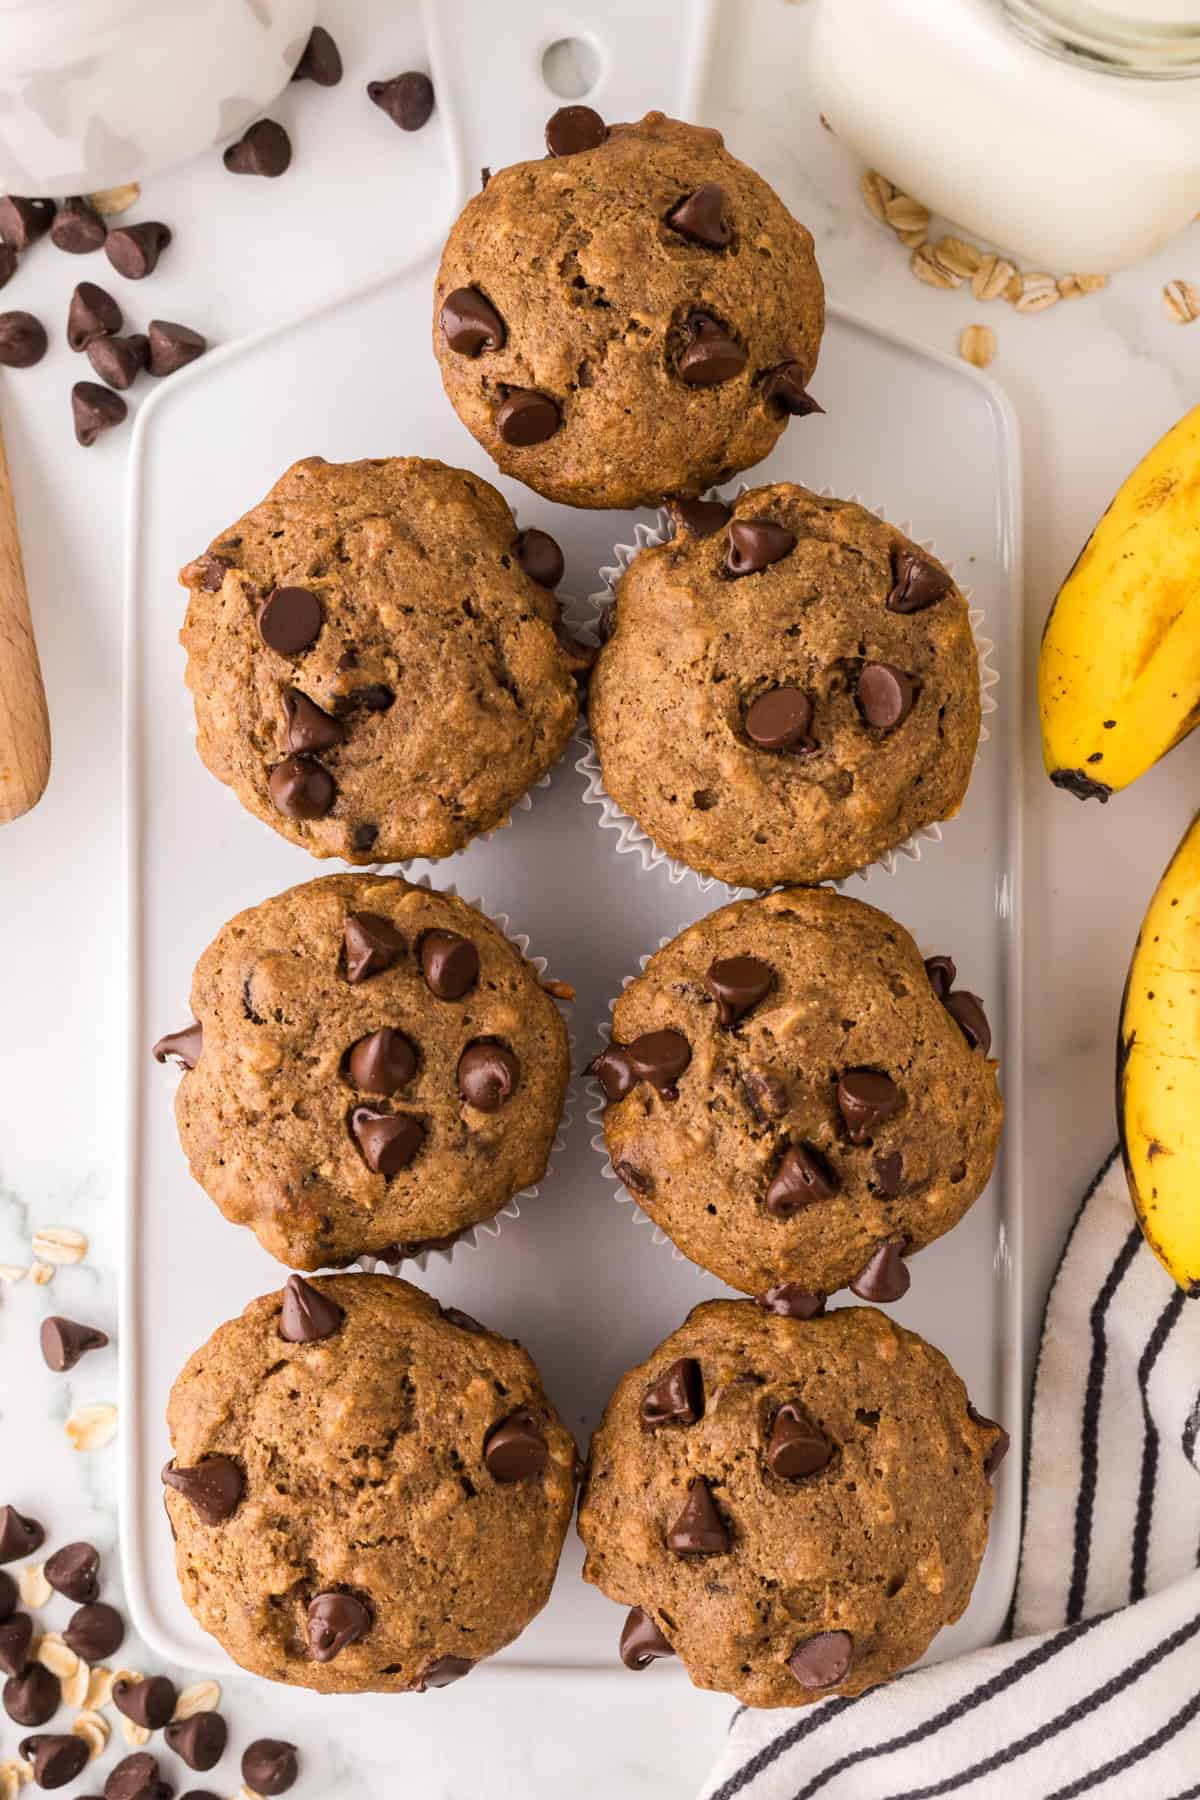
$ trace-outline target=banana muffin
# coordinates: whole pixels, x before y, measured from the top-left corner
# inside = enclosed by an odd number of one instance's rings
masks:
[[[173,1455],[162,1473],[181,1591],[197,1620],[243,1668],[270,1679],[329,1693],[422,1692],[460,1679],[518,1635],[548,1600],[574,1501],[577,1453],[524,1349],[396,1278],[355,1274],[306,1281],[293,1274],[283,1290],[255,1299],[193,1355],[174,1384],[167,1411]]]
[[[656,503],[666,494],[694,494],[767,456],[791,417],[822,410],[807,394],[824,328],[824,295],[811,238],[761,177],[726,151],[720,133],[650,113],[637,123],[606,125],[590,107],[566,107],[549,120],[546,158],[498,170],[466,207],[450,232],[435,285],[433,344],[448,396],[465,425],[503,471],[552,499],[580,507],[625,508]]]
[[[567,1028],[535,968],[489,919],[462,900],[391,877],[343,873],[293,888],[239,914],[223,928],[196,964],[191,995],[196,1024],[159,1041],[154,1054],[183,1064],[175,1115],[192,1173],[231,1222],[250,1226],[266,1250],[290,1267],[342,1266],[364,1253],[391,1259],[441,1244],[491,1216],[544,1173],[561,1115],[569,1073]]]
[[[980,733],[981,697],[978,658],[965,599],[937,559],[856,503],[821,497],[793,483],[751,490],[730,504],[679,505],[675,538],[639,553],[622,577],[589,692],[589,721],[606,789],[662,850],[704,874],[754,888],[841,878],[874,861],[922,827],[956,814],[967,791]]]
[[[221,534],[180,573],[190,598],[182,633],[202,760],[253,814],[316,856],[366,863],[447,856],[506,819],[513,805],[554,765],[569,739],[578,711],[575,679],[587,660],[561,631],[553,587],[562,574],[562,555],[546,533],[518,530],[499,492],[476,475],[414,456],[334,464],[312,456],[292,465],[261,503]]]
[[[663,1656],[680,1656],[694,1685],[729,1693],[753,1707],[798,1707],[835,1694],[856,1696],[918,1660],[941,1627],[956,1620],[967,1605],[986,1548],[992,1496],[989,1480],[1008,1446],[1007,1433],[972,1408],[963,1385],[942,1353],[872,1308],[849,1308],[807,1320],[772,1315],[747,1302],[705,1302],[637,1368],[622,1377],[593,1440],[579,1515],[586,1579],[631,1609],[621,1635],[621,1659],[636,1670]]]
[[[823,1296],[849,1284],[863,1300],[898,1300],[910,1285],[906,1259],[953,1227],[983,1191],[995,1160],[1003,1114],[988,1023],[979,997],[955,987],[956,967],[946,955],[923,960],[909,933],[884,912],[827,888],[796,888],[728,905],[689,927],[651,958],[614,1004],[612,1042],[591,1064],[605,1096],[604,1136],[614,1169],[635,1200],[688,1257],[739,1290],[757,1296]]]

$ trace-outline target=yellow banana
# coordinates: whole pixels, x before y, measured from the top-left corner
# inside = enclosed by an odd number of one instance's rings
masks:
[[[1081,798],[1106,799],[1144,773],[1200,721],[1200,407],[1196,407],[1159,441],[1123,484],[1077,559],[1049,614],[1041,646],[1039,686],[1044,761],[1052,781]]]
[[[1196,816],[1157,888],[1138,935],[1123,998],[1118,1041],[1117,1098],[1121,1144],[1132,1200],[1146,1240],[1176,1282],[1188,1293],[1200,1294],[1200,815]]]

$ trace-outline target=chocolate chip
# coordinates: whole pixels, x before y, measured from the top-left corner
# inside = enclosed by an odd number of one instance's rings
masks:
[[[840,1630],[819,1633],[799,1644],[788,1661],[788,1668],[802,1688],[813,1690],[827,1689],[842,1681],[849,1672],[853,1660],[854,1640],[850,1633]]]
[[[131,280],[140,280],[152,274],[162,253],[172,241],[171,228],[159,221],[149,221],[141,224],[117,228],[109,232],[104,246],[107,257],[116,271]]]
[[[68,310],[67,337],[69,347],[75,351],[83,351],[96,337],[119,332],[122,324],[122,314],[119,306],[111,295],[94,283],[82,282],[74,289]]]
[[[832,1445],[812,1423],[798,1403],[788,1402],[779,1407],[774,1420],[766,1452],[766,1460],[771,1472],[782,1479],[795,1480],[811,1475],[827,1465],[832,1455]]]
[[[747,359],[746,350],[709,315],[693,312],[684,323],[689,341],[676,360],[676,370],[682,381],[689,386],[707,386],[718,385],[734,378],[744,370]]]
[[[10,245],[0,242],[0,288],[4,287],[16,272],[19,265],[19,259],[17,253]]]
[[[486,1335],[488,1328],[482,1325],[470,1315],[457,1308],[444,1306],[441,1310],[443,1318],[459,1329],[475,1335]]]
[[[45,1578],[51,1587],[68,1599],[79,1605],[91,1603],[98,1597],[100,1558],[96,1547],[85,1541],[76,1541],[62,1547],[47,1560],[44,1567]]]
[[[808,1291],[798,1282],[789,1282],[771,1288],[758,1298],[757,1303],[764,1310],[780,1316],[808,1320],[824,1313],[827,1296],[823,1293]]]
[[[759,572],[788,555],[794,548],[797,540],[795,533],[770,521],[735,519],[728,526],[728,548],[725,561],[726,573],[734,579]]]
[[[776,1076],[762,1071],[751,1069],[741,1075],[741,1085],[751,1111],[760,1122],[766,1123],[781,1116],[787,1109],[788,1101],[786,1087]]]
[[[467,1046],[460,1057],[457,1073],[458,1088],[464,1102],[487,1114],[497,1112],[511,1098],[519,1083],[520,1065],[516,1055],[504,1045],[488,1040],[480,1040]]]
[[[222,161],[227,171],[242,175],[277,178],[287,171],[292,159],[291,139],[283,126],[274,120],[260,119],[248,127],[242,137],[225,149]]]
[[[732,515],[731,508],[722,501],[707,501],[687,496],[679,496],[670,500],[669,504],[678,526],[684,529],[692,536],[703,538],[713,535],[727,524]]]
[[[352,834],[352,850],[357,853],[366,853],[373,849],[379,834],[379,828],[376,824],[369,822],[361,822],[354,827]]]
[[[248,1746],[241,1759],[241,1771],[244,1782],[258,1795],[273,1796],[286,1792],[296,1781],[298,1774],[297,1748],[286,1740],[257,1739]]]
[[[142,334],[132,334],[126,337],[104,335],[95,338],[85,347],[88,359],[95,373],[112,388],[123,391],[130,387],[139,373],[148,366],[149,340]]]
[[[282,815],[297,820],[314,820],[326,816],[333,807],[336,797],[336,786],[328,771],[320,764],[306,757],[293,756],[285,759],[269,771],[268,787],[273,804]]]
[[[7,1563],[33,1554],[44,1542],[45,1534],[42,1525],[34,1519],[21,1514],[11,1505],[0,1506],[0,1564]]]
[[[16,1612],[0,1626],[0,1671],[9,1676],[18,1676],[29,1663],[29,1653],[33,1638],[33,1621],[27,1613]]]
[[[72,1650],[86,1662],[93,1663],[102,1661],[118,1649],[125,1636],[125,1623],[116,1609],[104,1602],[89,1602],[79,1607],[63,1631],[63,1639]]]
[[[369,712],[376,713],[386,712],[395,702],[395,693],[391,688],[383,684],[373,683],[355,687],[337,703],[340,710],[352,710],[359,706]]]
[[[343,930],[346,977],[351,984],[357,984],[391,967],[405,949],[405,940],[389,919],[379,914],[364,911],[347,915]]]
[[[892,1239],[880,1244],[864,1268],[850,1285],[853,1293],[860,1298],[874,1303],[886,1303],[900,1299],[908,1290],[912,1279],[903,1258],[904,1240]]]
[[[475,287],[460,287],[447,295],[440,309],[439,320],[449,348],[457,354],[473,358],[485,350],[496,351],[503,347],[507,334],[503,320],[487,298]]]
[[[426,73],[418,71],[408,71],[390,79],[372,81],[367,84],[368,97],[401,129],[411,132],[421,129],[429,120],[435,104],[435,94],[432,82]]]
[[[422,1672],[417,1682],[416,1691],[422,1692],[430,1688],[437,1689],[446,1687],[468,1675],[475,1666],[475,1661],[447,1654],[431,1662]]]
[[[890,1198],[895,1198],[903,1191],[904,1181],[904,1171],[903,1158],[900,1152],[892,1152],[887,1155],[876,1159],[875,1170],[879,1186],[884,1195]]]
[[[279,1335],[284,1341],[305,1344],[326,1340],[338,1331],[344,1318],[344,1309],[320,1290],[297,1274],[291,1274],[285,1284],[278,1327]]]
[[[148,328],[149,340],[149,372],[156,377],[167,376],[197,359],[207,349],[207,341],[203,335],[180,323],[156,319],[151,321]]]
[[[874,1129],[899,1111],[902,1104],[901,1092],[889,1077],[872,1069],[856,1069],[844,1072],[839,1078],[836,1093],[837,1103],[852,1142],[861,1144],[867,1140]]]
[[[636,1671],[644,1670],[655,1659],[673,1656],[675,1652],[651,1616],[639,1607],[633,1607],[628,1614],[620,1635],[620,1657],[626,1667]]]
[[[0,198],[0,239],[17,251],[25,251],[50,229],[55,215],[55,205],[53,200],[10,196]]]
[[[642,1196],[649,1194],[653,1189],[654,1184],[651,1176],[627,1160],[622,1159],[614,1165],[614,1172],[620,1181],[634,1194]]]
[[[322,604],[316,594],[303,587],[290,586],[274,589],[263,602],[257,613],[257,628],[264,644],[282,656],[296,656],[309,649],[319,636],[324,623]]]
[[[340,722],[324,711],[298,689],[288,688],[283,693],[283,703],[287,724],[286,741],[288,750],[293,753],[317,752],[332,748],[344,741],[345,731]]]
[[[72,254],[90,253],[100,248],[105,241],[107,230],[104,220],[82,196],[73,196],[64,200],[56,213],[50,229],[51,240],[59,249]]]
[[[152,1053],[156,1061],[163,1065],[171,1058],[184,1070],[191,1070],[197,1065],[203,1050],[203,1028],[197,1021],[177,1032],[167,1034],[155,1043]]]
[[[912,710],[917,690],[916,683],[904,672],[890,664],[866,664],[860,673],[857,685],[857,700],[863,716],[870,726],[883,731],[892,730],[904,720]]]
[[[587,1072],[598,1080],[609,1104],[617,1102],[630,1092],[635,1084],[636,1079],[625,1050],[615,1046],[609,1046],[598,1054],[588,1066]]]
[[[123,400],[109,389],[94,383],[85,381],[74,384],[71,391],[71,400],[76,440],[81,446],[90,447],[100,434],[122,423],[127,415],[127,406]]]
[[[335,41],[326,28],[316,25],[312,28],[308,41],[291,77],[293,81],[309,79],[322,87],[333,87],[341,81],[343,73],[342,60]]]
[[[231,1458],[223,1455],[212,1455],[193,1466],[180,1468],[169,1462],[162,1472],[162,1480],[165,1485],[180,1493],[205,1525],[214,1526],[229,1519],[238,1508],[245,1490],[245,1482],[241,1470]]]
[[[55,1315],[43,1320],[40,1330],[40,1345],[43,1359],[47,1367],[57,1373],[67,1372],[76,1366],[84,1354],[105,1347],[109,1342],[108,1336],[98,1329]]]
[[[112,1769],[105,1783],[104,1800],[170,1800],[175,1790],[161,1778],[157,1758],[145,1751],[127,1756]]]
[[[88,1746],[82,1738],[74,1734],[38,1734],[21,1741],[18,1748],[21,1757],[32,1764],[34,1782],[44,1789],[56,1789],[67,1785],[78,1776],[88,1761],[90,1753]]]
[[[61,1686],[59,1678],[35,1660],[5,1682],[2,1699],[5,1712],[18,1725],[35,1728],[45,1724],[52,1718],[61,1702]]]
[[[779,750],[812,747],[809,737],[813,716],[812,702],[803,691],[790,687],[777,687],[758,696],[746,710],[744,725],[747,737],[761,749]]]
[[[310,1652],[315,1662],[326,1663],[332,1660],[346,1647],[364,1637],[371,1628],[372,1620],[369,1610],[355,1595],[333,1591],[316,1595],[309,1604],[307,1611],[307,1633]]]
[[[603,120],[595,110],[583,105],[571,105],[560,108],[550,117],[545,128],[545,142],[550,156],[561,157],[595,149],[604,142],[607,136],[607,128]]]
[[[518,534],[514,544],[514,550],[518,563],[527,575],[538,584],[550,590],[556,589],[563,576],[565,567],[563,554],[558,544],[550,535],[535,528],[530,528]]]
[[[944,598],[951,590],[953,584],[948,574],[920,556],[904,548],[898,547],[893,551],[892,566],[893,587],[886,601],[887,608],[894,612],[907,615],[923,610]]]
[[[703,1417],[705,1401],[702,1371],[698,1360],[683,1358],[672,1363],[643,1393],[640,1405],[640,1415],[643,1429],[650,1432],[670,1423],[688,1425],[695,1423]]]
[[[0,1623],[6,1622],[12,1615],[16,1608],[19,1592],[17,1585],[11,1576],[4,1571],[0,1569]]]
[[[46,353],[48,340],[45,328],[35,316],[25,311],[11,311],[0,314],[0,365],[11,368],[27,368],[36,365]]]
[[[713,250],[723,250],[731,241],[732,229],[724,215],[725,193],[716,182],[706,182],[675,205],[668,213],[665,221],[669,229],[691,242]]]
[[[957,970],[953,959],[944,955],[936,955],[925,960],[924,965],[930,983],[936,997],[944,1003],[957,979]]]
[[[824,413],[824,409],[806,390],[803,366],[796,361],[787,361],[766,371],[761,385],[764,397],[780,406],[785,413],[792,416],[805,416]]]
[[[493,1478],[503,1484],[517,1483],[538,1474],[544,1469],[548,1458],[546,1442],[528,1411],[519,1411],[512,1414],[491,1430],[484,1443],[483,1459]]]
[[[838,1179],[826,1160],[814,1145],[798,1142],[785,1150],[776,1173],[767,1190],[765,1203],[768,1212],[774,1217],[788,1218],[810,1204],[832,1198],[839,1190]]]
[[[350,1114],[350,1129],[366,1164],[372,1172],[390,1178],[409,1166],[419,1151],[426,1135],[424,1125],[416,1118],[407,1114],[386,1114],[364,1106],[358,1106]]]
[[[691,1062],[691,1049],[687,1038],[677,1030],[666,1028],[641,1035],[625,1048],[624,1052],[635,1079],[648,1082],[662,1092],[673,1092],[676,1083]]]
[[[355,1041],[348,1055],[347,1066],[350,1079],[359,1090],[372,1094],[391,1095],[409,1084],[417,1070],[417,1054],[411,1042],[403,1032],[393,1027],[384,1027]]]
[[[135,1681],[120,1680],[113,1684],[112,1697],[117,1710],[137,1724],[151,1731],[162,1729],[173,1716],[179,1692],[174,1683],[165,1676],[159,1675]]]
[[[1113,792],[1111,787],[1090,777],[1081,769],[1056,769],[1050,773],[1051,783],[1081,800],[1097,799],[1105,805]]]
[[[459,934],[442,929],[426,932],[420,943],[420,961],[424,980],[435,997],[445,1001],[457,1001],[477,985],[480,969],[479,953],[473,942]]]
[[[1009,1432],[996,1421],[978,1412],[972,1405],[968,1402],[967,1413],[974,1423],[987,1430],[995,1431],[998,1435],[985,1453],[984,1472],[989,1478],[993,1477],[1009,1450],[1011,1441]]]
[[[544,442],[556,432],[562,420],[557,403],[550,397],[537,391],[523,388],[512,388],[495,413],[496,430],[503,441],[512,446],[525,447]]]
[[[689,1482],[688,1498],[681,1513],[666,1533],[665,1544],[667,1549],[677,1554],[713,1555],[728,1552],[732,1541],[728,1530],[716,1509],[707,1480],[703,1477],[695,1477]]]
[[[210,1711],[194,1715],[184,1720],[167,1724],[164,1735],[167,1746],[174,1752],[193,1770],[204,1772],[214,1767],[224,1753],[228,1735],[226,1720],[218,1713]]]
[[[958,1024],[971,1049],[980,1049],[986,1058],[991,1046],[991,1032],[981,1001],[978,996],[966,990],[955,990],[947,995],[942,1003]]]
[[[706,987],[717,1001],[720,1023],[725,1026],[733,1025],[764,998],[769,991],[773,980],[773,969],[756,958],[747,955],[715,960],[706,973]]]

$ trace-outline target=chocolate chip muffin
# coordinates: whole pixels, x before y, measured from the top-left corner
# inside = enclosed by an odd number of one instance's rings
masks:
[[[552,499],[581,507],[624,508],[657,503],[666,493],[694,494],[767,456],[791,416],[821,410],[807,393],[823,331],[824,297],[811,238],[762,178],[726,151],[720,133],[650,113],[638,123],[607,126],[590,108],[568,106],[547,125],[547,158],[499,170],[469,203],[450,232],[435,285],[433,342],[447,393],[462,421],[503,471]]]
[[[621,1658],[635,1670],[662,1656],[679,1655],[694,1685],[726,1692],[754,1707],[802,1706],[832,1694],[857,1695],[908,1667],[967,1605],[986,1546],[992,1497],[989,1479],[1007,1448],[1007,1433],[972,1409],[963,1384],[941,1352],[871,1308],[848,1308],[806,1321],[770,1315],[746,1301],[703,1303],[643,1364],[622,1377],[593,1440],[579,1516],[587,1580],[632,1609],[621,1636]]]
[[[576,1447],[547,1397],[531,1358],[520,1346],[395,1278],[355,1274],[301,1280],[253,1301],[191,1357],[173,1387],[167,1412],[173,1455],[162,1473],[182,1595],[199,1622],[242,1667],[263,1677],[328,1693],[420,1692],[458,1680],[518,1635],[549,1597],[575,1494]]]
[[[741,1291],[799,1307],[847,1285],[871,1302],[899,1299],[909,1286],[908,1258],[953,1227],[981,1193],[993,1169],[1003,1114],[988,1024],[979,997],[955,987],[956,967],[946,955],[923,960],[908,931],[881,911],[829,889],[796,889],[730,904],[689,927],[655,955],[614,1004],[612,1043],[591,1064],[606,1099],[604,1135],[615,1171],[641,1207],[687,1256]]]
[[[981,704],[978,660],[965,599],[937,559],[862,507],[781,483],[747,492],[734,503],[680,504],[675,538],[636,556],[621,581],[589,693],[589,720],[607,791],[663,850],[706,875],[750,887],[838,879],[874,861],[923,826],[953,816],[964,799],[979,739]]]
[[[447,856],[504,820],[517,800],[551,768],[568,742],[578,710],[574,676],[588,660],[558,632],[559,608],[551,590],[562,574],[562,555],[544,532],[519,532],[501,495],[478,476],[421,458],[390,458],[335,465],[312,456],[292,465],[266,497],[180,572],[190,598],[181,636],[196,710],[198,748],[206,765],[255,815],[315,855],[358,863]]]
[[[462,900],[391,877],[343,873],[293,888],[235,916],[197,962],[191,990],[196,1025],[159,1041],[154,1055],[184,1064],[175,1106],[180,1137],[194,1176],[230,1221],[250,1226],[265,1249],[289,1266],[309,1269],[346,1264],[364,1253],[391,1259],[443,1244],[496,1212],[544,1173],[562,1109],[569,1074],[567,1028],[536,970],[494,924]]]

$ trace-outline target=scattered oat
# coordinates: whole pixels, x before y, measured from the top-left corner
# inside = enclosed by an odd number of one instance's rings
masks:
[[[1181,278],[1167,282],[1162,289],[1162,304],[1165,315],[1172,323],[1186,325],[1200,317],[1200,286]]]
[[[140,196],[140,186],[136,183],[129,183],[117,187],[96,191],[86,197],[92,208],[103,216],[113,216],[128,210]]]
[[[179,1722],[200,1714],[215,1710],[220,1703],[221,1691],[218,1683],[212,1680],[204,1680],[186,1687],[179,1693],[172,1722]]]
[[[972,295],[979,301],[990,301],[1005,295],[1008,287],[1017,275],[1016,267],[1008,260],[995,254],[988,254],[983,257],[971,280]]]
[[[31,1266],[28,1272],[28,1277],[35,1285],[42,1286],[48,1285],[54,1278],[54,1266],[45,1262],[35,1261]]]
[[[926,245],[915,250],[910,259],[910,267],[915,276],[927,284],[940,289],[955,289],[961,284],[961,277],[955,274],[940,263],[934,254],[931,246]]]
[[[61,1683],[63,1697],[69,1705],[79,1708],[88,1708],[92,1672],[83,1661],[79,1660],[77,1668],[67,1677]]]
[[[568,983],[558,980],[548,979],[541,982],[542,989],[553,997],[567,1003],[573,1003],[576,998],[576,990]]]
[[[29,1763],[15,1759],[0,1762],[0,1800],[15,1800],[22,1786],[32,1779],[32,1768]]]
[[[141,1672],[129,1669],[121,1668],[111,1672],[109,1683],[110,1696],[113,1688],[118,1684],[129,1686],[134,1686],[141,1682],[144,1678]]]
[[[931,218],[929,209],[907,195],[896,193],[884,206],[885,221],[896,231],[928,230]]]
[[[85,1234],[71,1227],[48,1227],[35,1233],[32,1245],[35,1257],[45,1262],[60,1266],[72,1265],[82,1261],[88,1252],[88,1240]]]
[[[81,1665],[87,1672],[88,1678],[84,1700],[80,1702],[71,1702],[85,1705],[88,1710],[97,1710],[110,1704],[115,1678],[114,1671],[102,1665],[97,1665],[87,1669],[87,1665]],[[64,1695],[67,1687],[64,1683]]]
[[[78,1409],[66,1422],[66,1431],[76,1451],[92,1451],[104,1448],[114,1439],[117,1430],[118,1414],[116,1406],[109,1403],[96,1403]]]
[[[964,360],[978,368],[986,368],[995,357],[997,345],[996,334],[989,326],[975,323],[964,328],[959,339],[959,354]]]
[[[1020,277],[1020,293],[1012,302],[1019,313],[1033,313],[1040,312],[1057,303],[1060,298],[1056,278],[1046,272],[1031,272]]]
[[[895,195],[896,191],[892,183],[875,170],[865,170],[860,179],[859,186],[864,201],[871,214],[881,223],[887,223],[886,207]]]
[[[25,1266],[6,1264],[0,1264],[0,1282],[7,1284],[14,1284],[24,1279],[29,1270]]]
[[[899,241],[909,249],[919,248],[927,242],[928,234],[926,229],[921,227],[910,230],[899,230],[895,234]]]
[[[73,1720],[70,1728],[72,1733],[84,1739],[88,1746],[90,1757],[93,1759],[102,1753],[107,1744],[110,1733],[110,1726],[100,1713],[93,1711],[83,1711]]]
[[[41,1638],[34,1653],[36,1661],[63,1680],[69,1678],[79,1666],[80,1660],[76,1654],[64,1641],[59,1633],[49,1633]]]
[[[1109,276],[1105,274],[1068,273],[1059,279],[1058,284],[1060,296],[1065,299],[1076,298],[1106,288],[1109,282]]]
[[[132,1748],[142,1748],[150,1741],[151,1733],[149,1729],[123,1714],[120,1722],[125,1743]]]
[[[19,1580],[19,1587],[21,1602],[27,1609],[36,1610],[42,1608],[51,1600],[52,1590],[45,1576],[43,1563],[28,1565],[22,1570]]]
[[[263,1800],[263,1798],[257,1791],[252,1789],[247,1785],[243,1784],[239,1789],[235,1800]]]
[[[978,247],[963,239],[955,236],[944,236],[935,242],[933,249],[938,261],[944,266],[965,279],[973,277],[984,260],[983,253]]]

